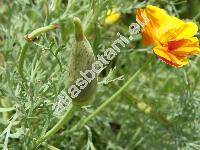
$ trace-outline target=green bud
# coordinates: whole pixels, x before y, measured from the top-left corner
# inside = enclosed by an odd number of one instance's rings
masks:
[[[67,80],[66,85],[69,95],[74,95],[78,95],[77,97],[73,98],[73,96],[71,96],[72,98],[73,103],[77,105],[86,105],[93,100],[94,100],[96,94],[97,84],[97,76],[94,72],[92,73],[90,72],[86,73],[87,71],[92,69],[92,65],[96,60],[96,59],[91,46],[89,42],[86,38],[83,32],[83,30],[81,22],[79,18],[74,18],[73,20],[75,27],[75,37],[74,46],[71,52],[71,53],[68,64],[67,75]],[[87,78],[84,76],[80,74],[80,71],[87,74],[85,74]],[[88,80],[88,78],[91,79],[93,80]],[[73,86],[75,88],[72,88],[72,84]],[[92,78],[93,75],[93,79]]]

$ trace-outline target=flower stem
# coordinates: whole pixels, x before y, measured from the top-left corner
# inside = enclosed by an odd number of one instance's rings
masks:
[[[60,9],[61,1],[62,0],[52,0],[50,8],[51,12],[54,12],[59,10]]]
[[[58,28],[58,25],[56,24],[53,24],[43,27],[37,29],[33,31],[29,34],[25,35],[24,37],[26,41],[23,46],[20,53],[18,61],[18,71],[22,79],[25,80],[24,76],[23,71],[24,62],[27,49],[29,45],[29,42],[34,40],[36,37],[37,36],[42,33],[50,31]]]
[[[97,8],[94,8],[94,13],[90,21],[87,25],[85,29],[85,35],[89,35],[91,32],[94,26],[97,21],[100,14],[100,10],[101,10],[103,4],[100,4],[95,7]]]
[[[28,41],[33,41],[36,37],[37,36],[42,33],[44,33],[58,28],[58,25],[56,24],[50,24],[50,25],[43,27],[37,29],[33,31],[29,34],[25,35],[25,39]]]
[[[20,75],[23,80],[26,79],[24,77],[23,68],[25,56],[29,43],[27,41],[23,46],[21,50],[18,62],[18,71]]]
[[[155,110],[155,109],[144,102],[140,100],[136,97],[130,93],[126,91],[123,91],[122,95],[128,99],[129,100],[133,102],[139,110],[143,111],[143,112],[159,122],[166,128],[167,128],[167,129],[172,127],[171,123],[162,115],[160,114],[156,111]],[[118,90],[120,87],[117,85],[113,83],[110,83],[109,87],[110,87],[115,90]]]
[[[107,106],[113,102],[115,99],[116,101],[116,97],[117,97],[132,83],[135,78],[136,80],[136,78],[147,66],[152,60],[153,57],[151,55],[150,57],[142,67],[127,81],[122,87],[107,100],[103,103],[91,114],[83,120],[82,120],[73,127],[69,132],[73,132],[74,131],[78,128],[82,128],[85,124],[93,118],[101,111]]]
[[[38,140],[37,140],[35,145],[34,148],[38,147],[40,144],[55,134],[58,130],[62,128],[64,124],[66,124],[72,117],[75,111],[77,110],[78,106],[71,104],[71,106],[65,113],[63,117],[59,120],[55,126],[51,129],[42,137]]]

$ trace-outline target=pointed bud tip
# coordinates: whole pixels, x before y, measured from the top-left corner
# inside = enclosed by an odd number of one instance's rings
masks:
[[[81,22],[79,18],[78,17],[74,17],[73,20],[75,24],[77,23],[81,24]]]
[[[80,41],[83,40],[84,36],[83,32],[83,28],[80,20],[78,17],[74,17],[73,20],[75,27],[75,34],[76,40]]]

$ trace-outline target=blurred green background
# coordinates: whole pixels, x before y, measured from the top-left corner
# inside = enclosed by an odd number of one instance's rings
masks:
[[[135,22],[135,9],[151,4],[163,8],[170,14],[185,20],[191,20],[200,25],[200,0],[79,0],[58,0],[57,6],[51,4],[55,1],[45,0],[0,0],[0,108],[10,108],[15,107],[15,109],[6,110],[0,109],[0,146],[7,145],[8,149],[18,150],[32,149],[33,143],[42,135],[56,123],[60,119],[53,116],[52,105],[60,92],[64,87],[66,66],[68,61],[69,53],[73,46],[73,37],[74,30],[72,20],[73,16],[78,16],[84,24],[85,28],[90,26],[87,36],[93,48],[96,55],[101,53],[112,44],[117,37],[117,31],[129,37],[128,28],[131,22]],[[167,118],[172,124],[172,128],[167,129],[158,121],[147,115],[140,110],[129,100],[123,96],[119,96],[117,101],[107,107],[81,129],[69,134],[66,131],[72,127],[81,119],[87,116],[91,113],[103,102],[108,98],[115,93],[115,90],[106,85],[99,84],[96,98],[94,104],[83,108],[78,112],[74,116],[62,129],[41,146],[37,149],[46,149],[77,150],[81,149],[102,150],[158,150],[162,149],[167,150],[200,150],[200,108],[200,60],[199,56],[194,56],[190,58],[190,63],[184,67],[179,69],[168,66],[158,60],[155,55],[154,60],[139,76],[129,87],[128,92],[151,106],[158,112]],[[123,75],[125,79],[124,81],[114,80],[115,84],[121,86],[143,65],[148,56],[152,52],[150,48],[141,46],[141,37],[137,36],[127,47],[122,49],[115,60],[100,74],[99,81],[106,79],[113,80]],[[18,72],[17,68],[20,51],[25,41],[23,36],[40,27],[48,25],[56,20],[61,16],[63,17],[61,21],[58,21],[59,29],[54,32],[45,33],[40,36],[29,44],[25,59],[24,68],[25,84]],[[104,25],[103,22],[106,16],[107,10],[114,8],[123,16],[117,22],[111,25]],[[199,32],[196,37],[200,37]]]

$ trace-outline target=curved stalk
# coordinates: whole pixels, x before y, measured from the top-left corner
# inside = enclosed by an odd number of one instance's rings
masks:
[[[35,145],[34,148],[38,147],[40,144],[55,134],[58,130],[62,128],[64,124],[66,124],[72,117],[75,111],[77,110],[78,106],[72,104],[70,108],[69,107],[68,111],[66,111],[63,117],[59,120],[55,126],[51,129],[42,137],[38,140],[37,140]]]
[[[43,27],[37,29],[33,31],[29,34],[25,35],[24,38],[28,41],[33,41],[36,37],[37,36],[42,33],[44,33],[58,28],[58,25],[56,24],[50,24],[50,25]]]
[[[29,45],[29,42],[34,40],[36,37],[37,36],[42,33],[50,31],[58,28],[58,25],[56,24],[51,24],[51,25],[39,28],[33,31],[29,34],[25,35],[24,37],[26,41],[23,46],[20,53],[18,61],[18,71],[22,79],[25,80],[23,70],[24,62],[27,49]]]

